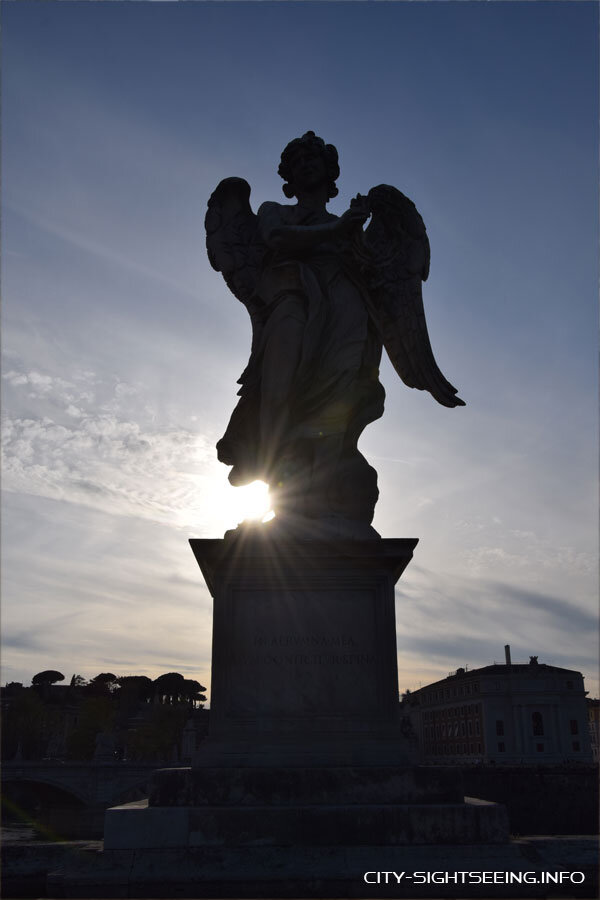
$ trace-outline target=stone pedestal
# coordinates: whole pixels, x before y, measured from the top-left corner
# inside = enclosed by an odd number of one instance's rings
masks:
[[[402,732],[399,718],[394,595],[394,586],[412,556],[417,540],[390,540],[307,542],[277,542],[268,536],[243,535],[231,540],[194,540],[190,543],[214,599],[211,711],[209,738],[193,760],[193,765],[243,766],[312,765],[406,765],[414,760],[414,746]]]

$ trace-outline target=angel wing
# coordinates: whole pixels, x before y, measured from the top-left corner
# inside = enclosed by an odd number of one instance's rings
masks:
[[[372,307],[370,311],[379,329],[383,344],[396,371],[407,386],[429,391],[440,404],[449,407],[466,405],[457,395],[457,391],[445,378],[436,363],[431,346],[426,323],[421,286],[429,275],[430,247],[424,223],[413,202],[393,186],[380,185],[371,189],[367,197],[368,207],[372,214],[371,222],[355,246],[370,289]]]
[[[251,357],[260,340],[262,325],[260,312],[261,304],[255,293],[264,256],[267,248],[259,236],[257,218],[250,206],[249,200],[251,188],[243,178],[231,177],[220,182],[209,199],[205,221],[207,253],[211,266],[222,274],[229,289],[247,308],[252,322],[252,344]],[[243,384],[248,367],[238,381]]]

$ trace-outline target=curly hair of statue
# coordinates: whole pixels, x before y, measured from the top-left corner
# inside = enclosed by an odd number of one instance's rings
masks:
[[[319,152],[325,161],[328,179],[328,198],[331,199],[339,194],[335,182],[340,174],[337,148],[331,144],[325,144],[324,140],[312,131],[308,131],[302,136],[291,141],[282,152],[278,173],[286,182],[282,187],[285,196],[290,199],[296,195],[295,189],[292,178],[291,157],[298,149],[305,147]]]

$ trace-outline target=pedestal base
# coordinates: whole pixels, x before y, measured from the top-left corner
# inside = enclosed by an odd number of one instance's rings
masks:
[[[508,840],[507,811],[500,805],[474,800],[463,802],[460,780],[452,769],[363,767],[263,769],[256,768],[166,769],[155,772],[148,806],[135,803],[107,810],[104,842],[105,850],[206,846],[245,847],[268,846],[328,846],[333,836],[344,846],[440,843],[494,843]]]
[[[299,806],[177,807],[158,807],[140,808],[137,803],[109,809],[106,817],[104,850],[212,847],[253,849],[257,847],[271,847],[274,858],[281,847],[327,847],[334,843],[348,849],[367,844],[375,846],[401,846],[431,844],[483,844],[506,843],[508,836],[507,814],[503,806],[477,799],[455,804],[380,804],[344,806],[314,805]]]

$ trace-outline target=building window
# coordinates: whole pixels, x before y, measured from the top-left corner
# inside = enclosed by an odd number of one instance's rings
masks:
[[[576,751],[580,751],[580,742],[578,741],[574,741],[572,744],[573,750]]]
[[[468,720],[467,727],[468,735],[471,736],[472,736],[473,731],[472,728],[472,721],[470,720]]]
[[[499,742],[497,746],[498,746],[498,751],[501,752],[505,752],[505,743],[503,742]]]
[[[566,683],[567,690],[568,689],[573,689],[573,682],[572,680],[568,680]]]
[[[481,743],[478,743],[477,746],[477,752],[480,753],[481,753]]]
[[[464,753],[466,756],[467,752],[467,746],[466,742],[463,746]]]
[[[504,724],[503,720],[496,720],[496,735],[499,736],[503,736],[504,734]]]
[[[533,736],[539,736],[544,735],[544,730],[543,717],[540,712],[532,712],[532,718]]]
[[[536,751],[539,752],[543,752],[544,750],[544,745],[540,743],[536,744]]]
[[[576,735],[579,733],[577,720],[571,719],[570,722],[570,731],[571,735]]]
[[[480,724],[479,720],[476,720],[475,723],[475,729],[476,735],[480,735]]]
[[[460,732],[462,737],[464,737],[466,733],[465,728],[465,722],[463,721],[461,721],[460,726]]]
[[[479,691],[479,686],[476,682],[473,686],[474,693]]]

